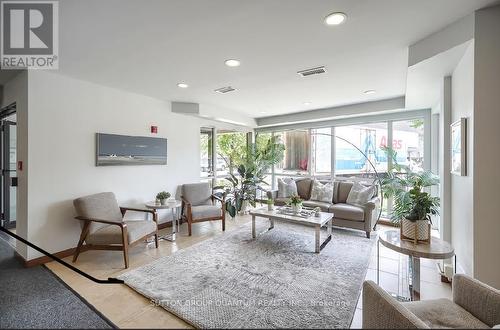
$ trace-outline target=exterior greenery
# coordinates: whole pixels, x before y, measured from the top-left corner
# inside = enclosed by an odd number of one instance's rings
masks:
[[[228,168],[230,173],[233,173],[235,168],[240,165],[244,164],[246,155],[247,148],[246,135],[243,133],[232,133],[228,134],[221,134],[217,135],[217,154],[223,159],[226,164]]]
[[[242,157],[233,158],[233,164],[237,166],[238,177],[231,171],[226,179],[230,184],[230,187],[220,186],[214,187],[214,189],[224,189],[226,194],[226,209],[233,218],[239,210],[240,211],[244,201],[248,201],[254,207],[256,203],[256,194],[257,190],[265,190],[260,186],[267,183],[264,180],[265,176],[272,166],[282,161],[284,154],[285,146],[279,141],[277,137],[271,137],[264,143],[254,144],[250,144],[246,147]]]
[[[391,148],[382,148],[387,154],[388,159],[392,159],[393,165],[387,175],[382,181],[382,190],[385,198],[394,197],[394,206],[391,215],[391,221],[398,224],[404,218],[413,221],[422,220],[426,219],[431,221],[431,215],[438,215],[440,202],[439,197],[433,197],[423,189],[439,184],[439,178],[429,171],[413,172],[409,166],[399,165],[396,160],[397,153]]]

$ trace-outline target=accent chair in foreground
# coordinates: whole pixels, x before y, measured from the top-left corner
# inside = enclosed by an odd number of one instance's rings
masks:
[[[363,285],[362,309],[363,315],[363,329],[381,328],[386,329],[433,328],[484,328],[492,328],[500,323],[500,291],[467,276],[458,274],[453,277],[452,288],[453,300],[445,299],[428,300],[411,302],[399,302],[384,290],[371,281],[365,281]]]
[[[154,211],[130,208],[119,207],[114,193],[110,192],[104,192],[75,199],[73,203],[77,213],[76,219],[80,220],[82,225],[82,230],[78,244],[72,262],[76,262],[79,254],[84,251],[91,250],[114,250],[123,251],[125,269],[129,267],[128,247],[154,235],[156,248],[158,248],[158,231],[157,222],[150,220],[123,220],[124,216],[127,211],[133,211],[150,213],[154,214]]]

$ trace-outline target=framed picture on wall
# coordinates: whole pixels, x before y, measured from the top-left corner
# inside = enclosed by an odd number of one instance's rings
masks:
[[[450,125],[451,139],[450,144],[451,142],[451,173],[456,175],[463,176],[467,176],[467,118],[462,118],[455,122]]]

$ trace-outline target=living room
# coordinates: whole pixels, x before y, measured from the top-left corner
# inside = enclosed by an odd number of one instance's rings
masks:
[[[264,2],[198,1],[64,1],[49,1],[57,67],[17,67],[3,60],[0,73],[2,133],[2,228],[2,263],[13,267],[1,271],[2,328],[56,327],[210,328],[301,327],[305,328],[448,327],[492,327],[500,323],[499,207],[496,201],[499,134],[495,126],[499,119],[500,53],[500,9],[498,2],[486,0],[390,1],[268,1]],[[432,204],[424,211],[426,237],[417,242],[405,241],[404,226],[401,196],[409,196],[415,177],[424,182],[420,196]],[[134,140],[138,149],[156,152],[160,145],[159,164],[147,159],[119,159],[125,142]],[[25,8],[13,1],[2,3],[2,13],[13,11],[6,26]],[[96,279],[116,278],[124,284],[98,284],[69,268],[67,264]],[[100,219],[115,230],[100,235],[95,222]],[[444,320],[424,309],[438,303]],[[460,301],[460,289],[478,301]],[[35,308],[52,297],[46,311]],[[42,41],[46,34],[25,28]],[[411,184],[400,189],[405,177]]]

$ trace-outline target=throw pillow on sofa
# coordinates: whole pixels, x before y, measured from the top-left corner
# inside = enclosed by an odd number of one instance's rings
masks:
[[[366,204],[373,196],[375,191],[375,187],[371,186],[367,187],[361,184],[356,182],[357,183],[354,183],[350,191],[346,201],[347,204],[356,205],[358,206]]]
[[[312,184],[311,197],[310,199],[312,200],[331,203],[333,199],[334,189],[334,183],[332,182],[328,182],[324,184],[323,184],[317,180],[314,180]]]
[[[297,186],[295,180],[294,180],[290,178],[285,178],[283,179],[279,178],[278,181],[278,198],[285,198],[290,197],[293,195],[297,195]]]

